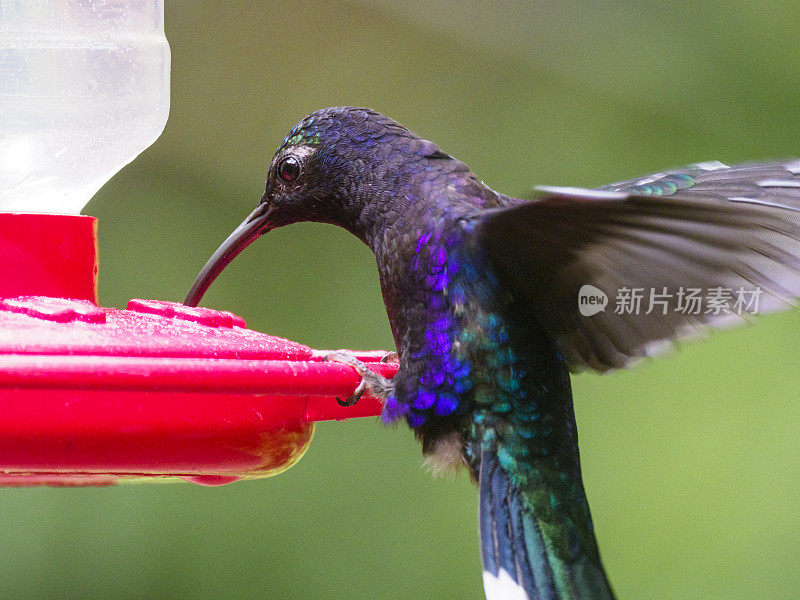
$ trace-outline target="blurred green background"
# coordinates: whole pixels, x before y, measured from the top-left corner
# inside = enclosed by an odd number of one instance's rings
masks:
[[[800,6],[795,0],[748,2],[461,2],[442,0],[335,2],[210,2],[166,0],[166,27],[172,50],[172,109],[167,129],[156,144],[110,182],[84,211],[101,218],[101,303],[123,307],[129,297],[181,300],[208,255],[258,202],[269,158],[290,126],[310,111],[329,105],[367,105],[388,114],[468,163],[489,185],[509,194],[524,194],[534,184],[594,186],[694,161],[716,159],[726,162],[799,155],[798,108],[800,93]],[[0,490],[0,595],[4,598],[286,598],[482,598],[476,522],[476,493],[467,477],[431,479],[409,431],[367,420],[319,425],[312,449],[297,466],[277,478],[210,489],[186,484],[121,486],[114,488]],[[625,374],[577,376],[574,385],[586,484],[606,567],[619,599],[799,598],[800,594],[800,357],[800,311],[762,318],[757,326],[722,333]],[[271,233],[232,264],[209,291],[203,304],[242,314],[251,327],[321,348],[392,348],[371,253],[346,233],[329,226],[298,225]]]

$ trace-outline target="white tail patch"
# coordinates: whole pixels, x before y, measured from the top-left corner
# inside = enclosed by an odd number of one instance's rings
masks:
[[[530,600],[522,586],[515,582],[505,570],[500,569],[497,576],[487,571],[483,571],[483,579],[485,595],[487,600]]]

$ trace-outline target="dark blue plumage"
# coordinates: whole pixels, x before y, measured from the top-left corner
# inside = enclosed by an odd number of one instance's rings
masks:
[[[763,292],[762,311],[789,306],[800,293],[800,165],[796,161],[728,167],[707,163],[609,186],[599,191],[544,187],[534,203],[514,199],[490,190],[461,162],[386,117],[366,109],[343,107],[314,112],[292,129],[272,159],[263,201],[210,259],[186,300],[194,305],[217,274],[248,244],[272,228],[300,221],[328,222],[345,228],[368,244],[376,256],[383,294],[400,359],[399,373],[390,383],[353,363],[364,375],[363,388],[385,398],[384,422],[407,421],[438,468],[466,465],[480,488],[480,532],[487,596],[536,599],[600,599],[613,597],[602,567],[582,481],[569,371],[588,367],[602,371],[622,367],[702,328],[747,319],[742,313],[604,310],[588,316],[579,312],[578,295],[585,283],[610,292],[625,286],[676,292],[678,287],[725,287]]]

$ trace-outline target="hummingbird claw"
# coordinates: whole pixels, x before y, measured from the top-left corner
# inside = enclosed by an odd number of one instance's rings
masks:
[[[342,350],[330,352],[323,356],[323,360],[327,361],[338,362],[351,366],[358,372],[362,379],[351,396],[343,400],[337,397],[336,400],[342,406],[351,406],[357,403],[360,398],[366,392],[375,397],[384,400],[392,393],[393,386],[390,380],[370,370],[368,366],[348,352]],[[387,356],[391,359],[390,355],[395,353],[388,353]],[[383,362],[388,357],[384,357],[381,362]]]
[[[397,352],[390,351],[383,356],[380,361],[382,363],[390,363],[394,364],[399,363],[399,356]]]
[[[350,407],[356,404],[360,398],[361,394],[355,394],[343,400],[340,398],[336,397],[337,403],[341,406],[346,407]]]
[[[349,407],[355,405],[366,390],[365,378],[364,380],[363,377],[361,381],[352,395],[347,398],[343,400],[337,397],[336,399],[338,404],[344,407]]]

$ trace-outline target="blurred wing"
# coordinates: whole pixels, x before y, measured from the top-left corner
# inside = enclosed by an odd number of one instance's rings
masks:
[[[729,167],[713,161],[591,190],[571,188],[536,188],[542,197],[536,201],[483,213],[475,231],[516,302],[516,310],[526,318],[534,319],[547,332],[574,371],[587,367],[601,371],[624,367],[639,358],[660,352],[675,339],[696,336],[709,326],[725,326],[748,320],[752,314],[790,308],[800,294],[800,160]]]

